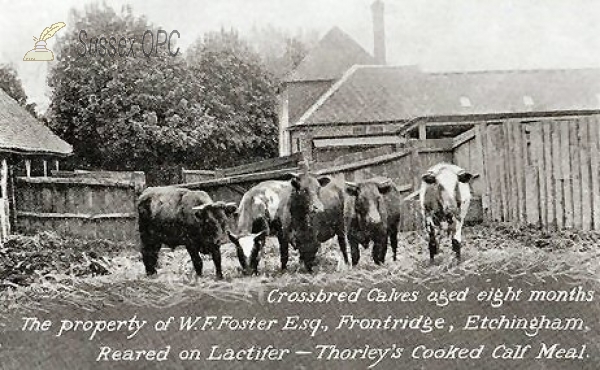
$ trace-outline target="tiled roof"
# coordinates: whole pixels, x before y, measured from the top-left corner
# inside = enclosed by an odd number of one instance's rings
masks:
[[[323,81],[317,81],[295,82],[287,84],[289,117],[289,122],[294,123],[301,117],[304,112],[314,104],[320,96],[321,96],[330,88],[334,81],[325,80]]]
[[[354,66],[302,116],[299,123],[311,124],[320,123],[348,123],[398,121],[427,116],[452,116],[486,114],[516,114],[521,113],[590,110],[600,110],[600,69],[496,71],[460,73],[426,73],[415,67]]]
[[[306,56],[300,63],[286,78],[286,82],[303,81],[332,80],[339,78],[347,69],[356,64],[375,64],[374,58],[368,53],[355,41],[348,35],[338,28],[332,28]]]
[[[58,155],[67,155],[72,153],[72,147],[56,135],[46,126],[31,115],[13,99],[0,88],[0,152],[4,150],[18,152],[22,153]]]

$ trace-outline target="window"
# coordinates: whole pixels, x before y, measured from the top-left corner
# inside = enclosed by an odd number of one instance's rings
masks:
[[[533,106],[534,104],[534,102],[531,96],[529,96],[525,95],[524,97],[523,95],[523,103],[527,106]]]
[[[300,152],[301,150],[300,138],[296,138],[296,152]]]
[[[470,107],[472,106],[471,102],[469,98],[465,96],[461,96],[460,99],[460,103],[462,107]]]
[[[366,129],[363,125],[363,127],[354,127],[353,130],[353,134],[355,135],[359,135],[364,134],[366,133]]]
[[[384,127],[379,125],[375,126],[373,126],[369,127],[369,133],[382,133],[384,131]]]

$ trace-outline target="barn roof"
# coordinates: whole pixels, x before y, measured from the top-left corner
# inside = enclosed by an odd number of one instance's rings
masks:
[[[600,110],[600,69],[499,71],[456,73],[427,73],[414,66],[393,67],[385,66],[353,66],[299,119],[298,124],[337,123],[358,123],[400,121],[420,117],[481,115],[492,114],[515,114],[537,112]]]
[[[72,153],[72,147],[56,135],[47,127],[41,122],[36,119],[0,88],[0,152],[4,151],[8,151],[26,154],[43,154],[64,156]]]
[[[315,47],[311,50],[294,70],[285,78],[286,82],[330,80],[337,79],[342,76],[345,71],[353,65],[358,64],[362,65],[375,63],[374,58],[368,53],[353,39],[347,34],[337,27],[334,27],[323,37]]]

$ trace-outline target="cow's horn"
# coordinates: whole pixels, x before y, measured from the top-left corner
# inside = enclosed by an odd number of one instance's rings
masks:
[[[192,210],[198,211],[199,209],[200,211],[205,209],[207,205],[208,204],[204,204],[202,205],[193,207]]]

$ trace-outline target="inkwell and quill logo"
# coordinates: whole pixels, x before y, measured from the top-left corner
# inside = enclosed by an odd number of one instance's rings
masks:
[[[46,40],[50,39],[59,30],[66,26],[66,24],[62,22],[58,22],[45,28],[42,32],[39,38],[33,37],[34,41],[36,41],[34,49],[27,52],[23,58],[23,61],[50,61],[54,60],[54,55],[52,51],[46,48],[47,43]]]

